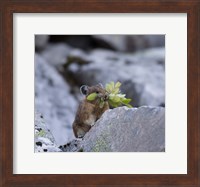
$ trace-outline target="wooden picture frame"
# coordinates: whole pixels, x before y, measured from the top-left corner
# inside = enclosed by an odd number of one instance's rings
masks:
[[[0,5],[0,34],[1,38],[0,53],[0,96],[1,100],[0,109],[0,157],[1,163],[0,182],[1,186],[35,186],[97,186],[184,186],[188,186],[196,187],[200,186],[200,97],[199,99],[200,92],[200,0],[175,0],[169,1],[165,0],[161,1],[157,0],[143,1],[139,1],[135,0],[131,1],[125,0],[113,1],[91,0],[76,0],[72,1],[56,0],[5,0],[1,0]],[[133,175],[129,174],[125,175],[108,175],[104,174],[100,175],[96,174],[92,175],[70,174],[65,175],[61,174],[42,175],[38,174],[35,175],[13,174],[13,86],[13,13],[187,13],[188,23],[187,29],[188,33],[187,44],[188,53],[187,70],[187,113],[188,117],[187,126],[188,139],[187,146],[187,159],[188,169],[187,174],[143,174]]]

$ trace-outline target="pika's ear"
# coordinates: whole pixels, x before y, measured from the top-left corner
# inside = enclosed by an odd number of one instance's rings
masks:
[[[98,87],[99,85],[102,89],[103,87],[102,83],[98,83]]]
[[[80,87],[80,91],[83,95],[87,95],[88,91],[88,86],[87,85],[83,85]]]

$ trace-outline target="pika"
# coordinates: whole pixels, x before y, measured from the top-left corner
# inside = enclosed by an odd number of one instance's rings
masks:
[[[72,126],[73,127],[73,131],[76,138],[82,138],[90,129],[95,123],[102,115],[105,111],[109,109],[108,98],[108,94],[101,84],[99,82],[99,84],[89,87],[91,86],[84,85],[80,87],[80,91],[85,97],[83,101],[81,101],[76,114],[75,119]],[[94,101],[93,99],[92,101],[87,100],[87,96],[91,94],[91,93],[95,93],[98,95],[97,96]],[[101,109],[100,104],[100,100],[102,100],[105,102],[103,107]]]

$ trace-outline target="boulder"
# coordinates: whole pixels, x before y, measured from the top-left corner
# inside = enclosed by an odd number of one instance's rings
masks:
[[[35,152],[61,152],[62,150],[58,148],[58,147],[55,143],[54,137],[52,135],[50,131],[47,127],[44,120],[43,115],[38,113],[39,112],[35,112],[35,122],[34,120],[35,128]]]
[[[91,152],[165,152],[165,109],[162,107],[152,107],[142,106],[144,107],[135,108],[119,107],[105,112],[102,117],[101,117],[84,137],[82,140],[74,140],[66,145],[60,148],[64,151],[68,151]]]
[[[69,52],[72,49],[69,46],[64,43],[60,43],[56,44],[48,44],[46,48],[42,51],[40,55],[46,60],[49,64],[58,68],[62,65],[66,63],[66,60],[68,56]]]
[[[35,47],[37,51],[40,51],[44,49],[47,45],[49,40],[49,36],[47,35],[35,35]]]
[[[70,87],[64,79],[58,72],[55,67],[49,64],[44,58],[37,54],[35,56],[35,107],[38,112],[42,114],[46,122],[48,127],[52,133],[55,139],[55,142],[59,145],[63,144],[73,139],[74,137],[71,126],[73,122],[75,113],[77,108],[77,102],[73,95],[70,92]]]

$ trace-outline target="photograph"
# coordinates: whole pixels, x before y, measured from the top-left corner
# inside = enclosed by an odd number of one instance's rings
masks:
[[[48,152],[165,152],[165,62],[165,35],[114,35],[110,34],[96,35],[35,35],[34,75],[34,146],[33,148],[35,153]]]
[[[65,187],[97,186],[122,187],[126,186],[139,187],[178,187],[183,186],[200,187],[200,182],[200,101],[200,49],[200,0],[172,0],[117,1],[87,0],[44,0],[26,1],[18,0],[12,1],[0,0],[0,96],[1,100],[0,109],[0,187]]]

